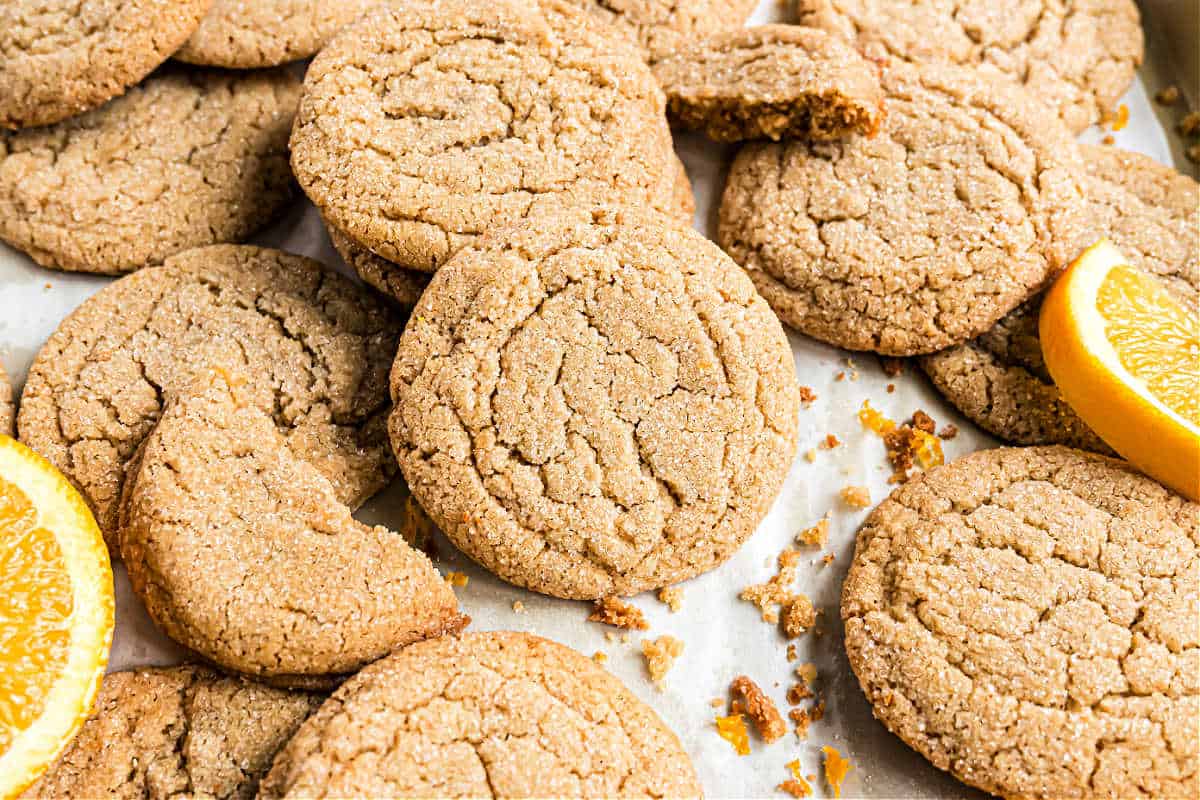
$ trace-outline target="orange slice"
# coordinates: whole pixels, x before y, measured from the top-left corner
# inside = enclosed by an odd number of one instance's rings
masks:
[[[1040,337],[1046,366],[1068,404],[1111,447],[1144,472],[1193,500],[1200,499],[1200,327],[1195,312],[1185,308],[1156,278],[1136,268],[1107,240],[1099,241],[1074,261],[1047,293],[1040,315]]]
[[[63,476],[45,460],[9,437],[0,436],[0,633],[0,798],[14,797],[36,779],[74,735],[88,715],[108,660],[114,622],[113,579],[104,540],[85,502]]]

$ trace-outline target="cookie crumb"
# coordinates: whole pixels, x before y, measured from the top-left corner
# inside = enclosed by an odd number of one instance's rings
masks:
[[[889,377],[898,377],[904,373],[905,365],[904,359],[895,357],[880,356],[879,359],[881,367],[885,375]]]
[[[799,551],[787,548],[778,555],[778,573],[765,583],[751,585],[744,588],[738,597],[753,603],[759,608],[762,620],[774,624],[779,620],[777,607],[784,607],[792,602],[795,596],[789,587],[796,581],[796,569],[800,559]]]
[[[823,566],[828,566],[834,562],[835,557],[832,553],[828,553],[822,557],[821,561]]]
[[[684,647],[683,642],[669,635],[663,635],[654,640],[642,640],[641,647],[647,669],[654,684],[661,690],[666,676],[676,659],[682,654]]]
[[[1155,98],[1156,102],[1163,106],[1173,106],[1180,100],[1181,94],[1180,90],[1176,85],[1172,85],[1162,88],[1156,93]]]
[[[795,683],[788,689],[786,697],[788,704],[794,706],[798,705],[804,700],[814,697],[814,694],[809,686],[803,683]]]
[[[826,780],[833,790],[835,798],[840,798],[842,784],[848,773],[853,767],[850,761],[842,757],[836,749],[825,745],[821,750],[825,755],[824,770]]]
[[[801,402],[806,407],[812,404],[817,398],[816,393],[808,386],[800,386],[799,391]]]
[[[792,601],[787,605],[784,613],[783,626],[785,635],[789,638],[796,638],[802,635],[816,623],[816,612],[809,598],[802,593],[796,595]]]
[[[728,716],[717,716],[716,721],[716,727],[719,735],[731,744],[738,755],[743,756],[750,754],[749,738],[743,716],[739,714],[732,714]]]
[[[1195,163],[1200,163],[1200,144],[1195,144],[1188,147],[1185,152],[1186,157],[1191,161]]]
[[[1114,136],[1110,134],[1106,134],[1101,138],[1101,143],[1105,145],[1114,145],[1116,141]]]
[[[783,736],[787,729],[783,718],[772,700],[748,676],[742,675],[734,679],[730,687],[731,693],[743,701],[746,714],[750,717],[764,742],[770,744]]]
[[[469,576],[464,573],[456,571],[446,573],[445,580],[452,585],[460,588],[465,587],[469,584]]]
[[[821,449],[833,449],[837,447],[841,444],[840,440],[833,434],[827,434],[826,436],[820,445]]]
[[[829,520],[827,516],[822,518],[814,525],[801,531],[796,537],[796,543],[805,546],[809,546],[824,547],[828,537]]]
[[[789,711],[788,717],[794,724],[794,732],[797,738],[802,741],[807,739],[809,727],[814,720],[806,709],[800,708],[794,708]]]
[[[835,381],[840,382],[845,380],[846,374],[844,371],[839,371],[835,376]]]
[[[786,655],[787,661],[794,661],[798,656],[798,650],[794,642],[787,645]]]
[[[711,699],[709,705],[713,708],[722,708],[725,704],[725,699],[717,697]]]
[[[673,613],[677,612],[682,608],[683,596],[683,590],[677,586],[662,587],[657,594],[658,600],[668,606],[669,610]]]
[[[525,613],[525,607],[522,601],[518,600],[514,600],[512,604],[512,608],[513,612],[517,614],[521,614]]]
[[[907,481],[911,471],[918,463],[924,470],[945,463],[940,441],[934,433],[936,424],[930,416],[919,409],[913,413],[912,421],[899,426],[870,406],[870,401],[865,399],[857,415],[862,426],[880,435],[884,442],[888,459],[892,466],[893,474],[889,479],[889,483],[901,483]]]
[[[642,611],[638,608],[627,603],[614,596],[609,596],[595,601],[593,611],[589,616],[588,620],[620,628],[642,630],[647,630],[649,626]]]
[[[891,394],[895,392],[896,387],[894,383],[889,383],[886,387],[886,393]]]
[[[929,434],[933,434],[936,428],[936,424],[932,418],[922,410],[918,409],[913,412],[912,425],[916,429]]]
[[[608,660],[608,656],[601,651],[595,651],[592,656],[592,660],[596,663],[602,665]]]
[[[946,423],[938,434],[941,439],[946,440],[952,440],[958,435],[959,431],[958,427],[952,423]]]
[[[805,452],[804,456],[806,460],[810,463],[815,462],[817,457],[817,453],[816,449],[810,449]]]
[[[1187,137],[1192,137],[1200,135],[1200,111],[1192,111],[1185,116],[1179,124],[1178,129],[1181,134]]]
[[[607,631],[605,634],[606,641],[610,643],[615,643],[619,642],[619,637],[617,633],[613,631]]]
[[[809,663],[804,663],[796,668],[796,674],[806,685],[811,686],[818,676],[818,672],[815,664]]]
[[[869,490],[866,486],[851,485],[843,488],[840,492],[840,496],[845,504],[853,508],[862,509],[869,507],[871,503]]]

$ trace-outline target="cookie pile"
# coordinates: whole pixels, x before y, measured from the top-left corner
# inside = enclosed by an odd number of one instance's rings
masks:
[[[453,590],[409,532],[361,524],[351,513],[401,472],[419,508],[465,554],[508,583],[557,598],[597,600],[662,588],[720,567],[763,522],[796,456],[802,394],[784,325],[842,348],[916,357],[940,391],[982,427],[1016,443],[1074,445],[985,450],[913,479],[877,508],[862,527],[841,603],[850,663],[881,721],[935,765],[1002,797],[1186,795],[1200,782],[1195,607],[1200,571],[1200,509],[1115,460],[1058,396],[1042,365],[1035,323],[1039,291],[1089,242],[1104,234],[1193,305],[1200,291],[1200,186],[1143,158],[1074,141],[1126,88],[1143,56],[1137,13],[1130,0],[986,4],[797,0],[798,25],[744,27],[753,0],[402,0],[275,0],[251,5],[231,0],[21,0],[0,12],[0,238],[49,268],[123,275],[80,305],[45,344],[24,382],[18,434],[78,486],[155,625],[205,664],[110,674],[86,726],[27,796],[400,797],[696,797],[703,793],[685,748],[654,711],[587,657],[528,633],[470,632]],[[670,126],[739,144],[721,200],[717,244],[690,228],[696,205]],[[242,243],[290,201],[295,183],[318,210],[335,248],[362,284],[299,255]],[[0,371],[0,433],[11,423],[10,391]],[[302,81],[287,63],[312,57]]]

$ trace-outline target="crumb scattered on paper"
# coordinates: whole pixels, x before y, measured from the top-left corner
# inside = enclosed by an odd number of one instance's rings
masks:
[[[517,614],[521,614],[525,613],[525,607],[522,601],[518,600],[514,600],[512,604],[512,608],[513,612]]]
[[[673,665],[674,661],[682,654],[684,647],[683,642],[669,635],[663,635],[654,640],[645,639],[641,643],[641,647],[646,666],[652,680],[657,687],[661,689],[665,678]]]
[[[840,496],[843,502],[852,508],[861,509],[869,507],[871,503],[869,490],[866,486],[852,485],[843,488],[840,492]]]
[[[802,530],[797,534],[796,539],[797,544],[804,546],[822,547],[826,544],[828,537],[829,521],[829,517],[823,517],[810,527]]]
[[[683,600],[683,593],[682,589],[676,586],[662,587],[657,593],[657,597],[659,601],[667,605],[672,613],[676,613],[682,608]]]
[[[784,634],[789,638],[798,638],[816,623],[816,612],[809,598],[802,593],[798,593],[786,607],[783,619]]]
[[[772,700],[748,676],[742,675],[734,679],[730,687],[731,694],[740,699],[746,714],[750,717],[763,741],[769,744],[781,738],[787,731],[786,723]]]
[[[889,377],[897,377],[904,373],[905,363],[903,358],[880,356],[879,359],[881,367],[885,375]]]
[[[445,577],[446,581],[457,587],[466,587],[469,582],[469,577],[464,573],[456,571],[452,571],[447,573]]]
[[[806,406],[811,405],[818,397],[811,387],[802,385],[799,388],[801,402]]]
[[[595,601],[593,611],[589,616],[588,620],[626,629],[647,630],[649,626],[642,611],[637,607],[624,602],[616,597],[611,596]]]
[[[754,603],[759,609],[763,620],[773,624],[779,622],[779,608],[791,603],[795,596],[789,587],[795,583],[797,567],[801,557],[799,551],[787,548],[778,555],[778,573],[765,583],[755,584],[745,587],[739,595],[741,599]]]
[[[602,665],[608,660],[608,656],[601,651],[595,651],[592,656],[592,660],[596,663]]]
[[[1181,96],[1180,89],[1174,85],[1170,85],[1158,91],[1155,96],[1156,102],[1164,106],[1173,106],[1180,100]]]

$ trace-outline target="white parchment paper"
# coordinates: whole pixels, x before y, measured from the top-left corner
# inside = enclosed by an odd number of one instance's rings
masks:
[[[799,453],[780,496],[758,531],[732,559],[717,570],[683,584],[684,608],[674,614],[648,593],[633,600],[647,613],[651,631],[631,634],[629,644],[606,640],[607,627],[585,621],[590,606],[536,595],[500,582],[440,540],[441,569],[466,572],[471,582],[457,592],[476,629],[513,629],[534,632],[588,653],[606,652],[607,666],[667,721],[689,750],[709,798],[782,797],[774,787],[789,776],[783,764],[798,757],[804,772],[821,776],[821,745],[832,745],[854,762],[843,796],[902,798],[983,797],[927,764],[875,721],[844,656],[838,612],[839,590],[853,551],[854,533],[868,511],[849,510],[837,497],[842,486],[869,485],[873,506],[887,495],[889,470],[879,437],[862,429],[855,416],[864,399],[893,419],[904,420],[920,407],[940,424],[955,423],[962,433],[944,445],[947,459],[997,444],[952,410],[911,365],[898,379],[885,376],[874,355],[846,353],[794,334],[790,335],[799,381],[815,390],[818,399],[801,413]],[[43,270],[19,253],[0,244],[0,357],[19,392],[31,360],[61,320],[83,300],[113,280]],[[782,709],[796,664],[812,661],[819,669],[816,691],[826,701],[826,718],[812,726],[807,742],[790,735],[768,747],[752,737],[753,754],[741,758],[714,732],[712,698],[723,697],[732,678],[745,673],[767,690]],[[756,607],[736,597],[742,588],[775,575],[775,557],[800,531],[828,512],[831,517],[827,549],[807,549],[795,590],[805,592],[823,613],[820,638],[810,634],[798,640],[799,659],[788,663],[785,641],[776,628],[761,621]],[[1177,112],[1154,107],[1147,94],[1172,81],[1171,66],[1158,55],[1156,29],[1148,24],[1148,63],[1124,100],[1131,112],[1129,126],[1113,134],[1119,146],[1145,153],[1167,164],[1181,153],[1179,142],[1166,131]],[[109,669],[179,662],[183,653],[155,629],[131,591],[122,566],[116,564],[117,626]],[[697,200],[696,229],[712,236],[724,175],[734,150],[688,134],[677,139],[677,147],[692,180]],[[312,206],[302,200],[256,242],[308,255],[345,270],[328,241]],[[686,648],[660,691],[648,682],[638,644],[641,638],[667,634],[683,640]],[[399,481],[357,515],[366,522],[399,526],[405,490]],[[785,3],[763,0],[753,22],[785,21]],[[809,462],[802,456],[829,434],[844,443]],[[1094,129],[1083,138],[1094,142],[1107,132]],[[816,796],[833,796],[819,778]],[[819,562],[825,552],[836,558],[828,567]],[[525,613],[515,613],[511,605],[520,599]]]

